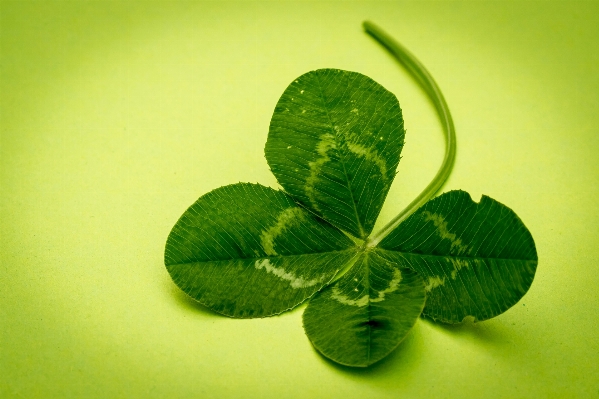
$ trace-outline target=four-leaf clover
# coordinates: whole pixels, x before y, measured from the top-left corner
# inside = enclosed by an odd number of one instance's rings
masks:
[[[405,135],[402,113],[396,97],[373,80],[359,73],[332,69],[319,69],[300,76],[287,87],[277,104],[271,122],[265,149],[266,160],[284,191],[256,184],[240,183],[219,188],[199,198],[182,216],[171,231],[166,244],[165,264],[173,280],[184,292],[204,305],[226,316],[243,318],[272,316],[291,309],[311,298],[303,317],[305,330],[312,343],[322,354],[339,363],[352,366],[368,366],[389,354],[407,334],[421,314],[445,323],[458,323],[468,316],[483,320],[496,316],[515,304],[526,292],[532,283],[537,263],[534,241],[523,223],[511,209],[486,196],[477,204],[464,191],[451,191],[427,202],[380,234],[371,235],[372,230],[395,175]]]

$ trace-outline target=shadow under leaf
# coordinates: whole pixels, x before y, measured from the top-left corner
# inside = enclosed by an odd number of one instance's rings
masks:
[[[182,291],[169,279],[165,286],[166,290],[171,298],[173,298],[177,305],[181,308],[199,313],[208,317],[226,317],[204,306],[194,299],[190,297]]]
[[[403,341],[386,357],[368,367],[352,367],[339,364],[322,355],[317,349],[312,346],[313,350],[323,361],[328,366],[345,374],[349,374],[357,378],[371,379],[374,377],[383,377],[391,375],[396,376],[400,376],[406,374],[409,370],[414,368],[414,363],[418,361],[420,351],[418,350],[420,339],[420,333],[417,325],[411,330]]]
[[[472,340],[486,346],[492,346],[496,347],[508,344],[513,341],[515,332],[507,327],[507,326],[496,318],[483,321],[475,321],[471,318],[466,318],[463,322],[456,324],[447,324],[435,321],[428,317],[422,315],[421,320],[434,329],[457,338],[463,338]]]

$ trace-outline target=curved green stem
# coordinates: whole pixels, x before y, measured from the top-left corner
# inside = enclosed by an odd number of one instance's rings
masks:
[[[442,165],[434,178],[419,196],[415,199],[400,213],[378,232],[368,239],[367,246],[374,247],[403,221],[436,194],[450,174],[454,163],[456,151],[456,143],[455,130],[452,118],[445,100],[438,86],[428,71],[410,52],[382,30],[371,22],[365,21],[363,24],[365,31],[378,41],[382,45],[406,68],[428,94],[436,108],[444,128],[446,139],[446,150]]]

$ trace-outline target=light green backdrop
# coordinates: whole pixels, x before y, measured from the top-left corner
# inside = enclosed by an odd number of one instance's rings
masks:
[[[24,398],[224,398],[573,397],[599,396],[599,214],[599,50],[599,2],[462,2],[281,3],[1,2],[0,63],[1,137],[0,397]],[[440,125],[431,104],[408,75],[360,27],[364,18],[375,21],[414,52],[435,76],[453,112],[459,140],[456,166],[444,190],[462,188],[478,199],[483,192],[513,208],[531,231],[538,247],[539,267],[531,290],[516,306],[494,320],[448,328],[422,319],[395,353],[369,370],[342,368],[324,359],[312,348],[301,327],[302,307],[279,317],[255,320],[231,320],[202,309],[175,288],[162,263],[165,239],[178,218],[199,196],[219,186],[245,180],[277,187],[262,154],[271,114],[285,87],[298,75],[316,68],[331,67],[362,72],[397,94],[405,116],[407,137],[399,172],[380,217],[381,227],[424,188],[440,164],[444,147]]]

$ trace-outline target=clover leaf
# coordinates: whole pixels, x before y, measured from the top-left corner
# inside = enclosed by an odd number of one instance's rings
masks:
[[[449,110],[436,83],[415,57],[373,24],[365,23],[366,31],[387,48],[412,73],[432,99],[444,124],[447,141],[445,159],[436,177],[412,203],[377,234],[370,234],[396,173],[405,136],[402,113],[397,98],[373,80],[359,73],[333,69],[316,69],[297,78],[288,86],[275,107],[265,148],[267,162],[284,191],[256,184],[240,183],[218,188],[199,198],[179,219],[167,239],[164,264],[176,285],[194,299],[213,310],[229,317],[262,317],[275,315],[293,308],[311,298],[303,316],[304,328],[313,345],[325,356],[343,365],[365,367],[387,356],[409,332],[421,314],[445,323],[458,323],[470,315],[477,321],[494,317],[514,305],[528,290],[535,275],[537,256],[533,238],[517,215],[506,206],[484,195],[478,205],[464,191],[451,191],[431,200],[450,173],[455,155],[455,135]]]
[[[279,183],[290,195],[305,207],[335,226],[363,240],[370,234],[394,177],[404,142],[404,130],[402,114],[397,98],[373,80],[359,73],[330,69],[321,69],[304,74],[291,83],[278,101],[270,125],[269,134],[265,149],[266,158]]]
[[[215,311],[231,317],[262,317],[277,314],[295,307],[331,281],[337,272],[355,256],[354,244],[345,234],[295,204],[291,197],[282,192],[256,184],[240,183],[219,188],[203,196],[186,211],[171,231],[166,244],[165,264],[174,282],[188,295]]]

